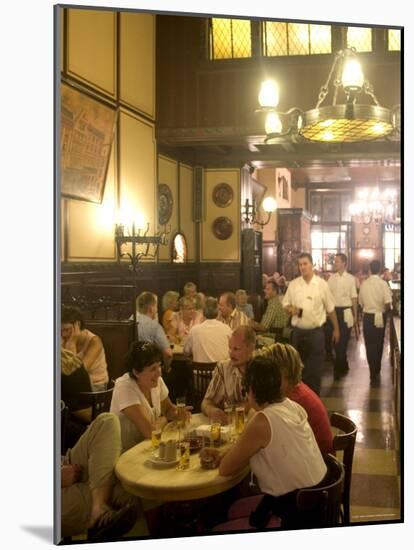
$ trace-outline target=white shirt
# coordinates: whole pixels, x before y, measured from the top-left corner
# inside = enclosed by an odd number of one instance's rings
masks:
[[[193,361],[205,363],[222,361],[229,358],[229,341],[232,331],[229,326],[215,319],[208,319],[200,324],[195,326],[190,331],[184,349],[184,354],[192,354]]]
[[[363,309],[363,313],[369,313],[373,314],[378,313],[383,313],[385,310],[385,305],[392,303],[392,294],[388,284],[377,275],[372,275],[362,283],[359,294],[359,302]]]
[[[144,407],[153,421],[161,415],[161,402],[165,400],[168,395],[168,389],[161,377],[159,378],[157,387],[151,389],[151,395],[152,407],[134,379],[130,377],[129,373],[125,373],[124,375],[116,379],[111,402],[110,411],[119,417],[121,426],[121,436],[123,452],[145,439],[143,435],[138,430],[134,423],[129,419],[125,415],[122,410],[132,405],[140,405]]]
[[[307,283],[302,276],[298,277],[291,281],[285,294],[282,301],[283,307],[290,306],[295,306],[303,310],[301,318],[296,315],[292,316],[292,326],[304,329],[312,329],[320,327],[326,322],[326,313],[332,312],[335,307],[334,299],[326,281],[317,276],[313,275],[309,283]]]
[[[294,490],[315,485],[321,481],[326,473],[327,468],[321,454],[312,429],[308,423],[306,411],[297,403],[286,398],[281,402],[270,405],[262,411],[269,423],[271,431],[270,443],[251,457],[250,466],[257,478],[261,491],[274,496],[282,495]]]
[[[333,274],[328,281],[328,286],[333,296],[336,307],[352,307],[352,300],[357,298],[356,284],[355,277],[345,271],[344,271],[342,275],[338,273]]]

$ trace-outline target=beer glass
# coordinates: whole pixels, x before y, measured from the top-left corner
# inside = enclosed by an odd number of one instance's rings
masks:
[[[236,407],[235,418],[235,429],[237,434],[239,435],[243,432],[245,420],[245,410],[243,406],[238,406],[240,407]]]

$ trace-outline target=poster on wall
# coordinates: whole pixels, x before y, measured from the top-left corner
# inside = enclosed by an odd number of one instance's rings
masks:
[[[112,108],[67,84],[61,83],[61,133],[60,137],[61,167],[61,193],[65,197],[97,203],[102,203],[116,119],[116,110]]]

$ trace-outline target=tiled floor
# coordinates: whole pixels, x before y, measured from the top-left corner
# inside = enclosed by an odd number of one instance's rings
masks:
[[[351,339],[348,351],[348,358],[350,369],[348,375],[339,381],[333,381],[332,366],[327,363],[324,372],[321,396],[329,412],[338,411],[348,416],[359,426],[354,457],[351,491],[351,522],[370,522],[400,519],[400,468],[399,435],[396,430],[393,393],[392,370],[389,359],[389,345],[385,344],[381,372],[381,385],[377,388],[371,388],[369,382],[369,370],[367,365],[363,337],[358,340]]]

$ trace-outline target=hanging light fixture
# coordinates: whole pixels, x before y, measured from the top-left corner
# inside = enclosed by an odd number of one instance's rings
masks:
[[[381,193],[378,188],[369,189],[365,188],[359,190],[356,196],[356,200],[349,205],[349,212],[354,222],[367,224],[373,222],[377,224],[385,223],[386,224],[397,224],[401,221],[398,216],[398,194],[395,188],[391,188],[387,189]]]
[[[267,97],[263,90],[278,89],[276,83],[271,86],[262,84],[259,96],[260,111],[266,111],[266,143],[274,143],[283,136],[298,134],[308,140],[316,142],[356,142],[372,140],[385,137],[393,132],[396,127],[399,107],[392,110],[380,105],[375,95],[373,87],[364,77],[361,65],[354,48],[346,48],[336,53],[335,58],[327,79],[320,89],[316,106],[315,108],[304,112],[295,107],[284,113],[276,111],[279,97],[277,92],[277,103],[263,104],[263,98]],[[363,94],[371,99],[372,103],[356,103]],[[332,102],[329,106],[323,104],[332,90]],[[282,124],[281,119],[287,118],[287,123]]]

